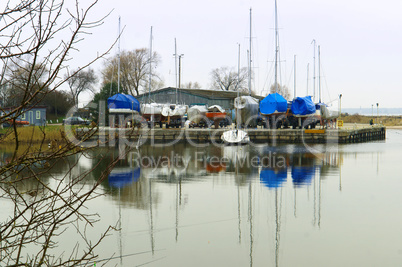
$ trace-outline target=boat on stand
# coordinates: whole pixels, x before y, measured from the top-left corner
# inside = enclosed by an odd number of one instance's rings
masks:
[[[236,110],[236,128],[226,131],[222,134],[221,139],[225,144],[232,145],[241,145],[249,143],[250,139],[247,132],[243,130],[239,129],[239,127],[242,123],[241,118],[242,113],[249,113],[253,111],[253,105],[248,105],[253,102],[253,98],[250,96],[243,96],[242,99],[239,95],[239,90],[237,90],[237,96],[234,101],[234,106]],[[238,69],[240,70],[240,45],[239,48],[239,65]],[[258,100],[256,103],[256,113],[258,113]]]

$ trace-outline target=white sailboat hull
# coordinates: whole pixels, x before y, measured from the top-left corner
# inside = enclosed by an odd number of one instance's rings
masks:
[[[142,104],[141,107],[141,114],[146,115],[160,115],[162,111],[163,105],[164,104],[154,103],[151,103],[147,104]]]
[[[234,102],[234,106],[236,109],[236,122],[240,124],[246,124],[246,123],[253,126],[256,126],[256,120],[258,115],[259,103],[257,99],[250,96],[240,96],[242,97],[237,97]]]
[[[166,117],[179,116],[184,116],[187,111],[187,106],[185,105],[172,105],[166,104],[168,105],[164,105],[161,111],[161,114]]]
[[[232,130],[226,131],[222,134],[221,138],[225,143],[230,144],[245,144],[249,143],[250,139],[246,131],[240,130],[234,129],[236,130]]]
[[[206,107],[204,106],[193,106],[189,108],[187,112],[188,118],[188,120],[194,123],[198,124],[205,116],[207,111],[208,111]]]

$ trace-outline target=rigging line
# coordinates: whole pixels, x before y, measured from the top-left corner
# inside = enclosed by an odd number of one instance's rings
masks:
[[[262,93],[264,93],[264,91],[268,91],[268,95],[270,93],[270,89],[269,80],[271,81],[272,80],[273,72],[273,64],[269,64],[269,61],[267,61],[267,67],[266,67],[268,70],[262,89]],[[265,88],[266,87],[268,88]]]
[[[156,259],[153,260],[139,265],[136,265],[136,267],[142,266],[155,262],[163,259],[167,257],[166,256]]]
[[[324,78],[325,88],[326,86],[326,91],[328,95],[328,100],[331,100],[331,97],[329,89],[327,82],[326,76],[324,72],[324,68],[323,68],[320,63],[320,66],[322,74],[321,77]]]
[[[295,69],[294,66],[293,66],[291,70],[291,72],[289,76],[289,78],[286,84],[290,85],[288,84],[292,83],[289,81],[291,81],[293,77],[292,76]]]
[[[109,261],[114,259],[118,259],[122,257],[128,257],[145,254],[152,253],[152,251],[144,251],[140,252],[127,254],[120,256],[116,256],[108,258],[104,258],[99,260],[90,261],[86,263],[82,263],[75,266],[82,266],[90,264],[95,264],[100,262]],[[163,251],[167,249],[157,249],[159,250],[154,250],[157,251]],[[139,264],[138,266],[140,266]]]
[[[238,220],[238,217],[234,218],[226,219],[221,220],[199,223],[184,225],[179,226],[179,229],[184,228],[192,227],[196,226],[200,226],[209,224],[226,222],[236,220]],[[137,236],[139,235],[148,234],[149,230],[137,230],[139,231],[134,231],[126,232],[127,234],[132,233],[136,234]],[[155,234],[157,232],[167,231],[177,228],[175,227],[168,227],[164,228],[154,229]],[[247,218],[247,216],[243,216],[240,218]]]

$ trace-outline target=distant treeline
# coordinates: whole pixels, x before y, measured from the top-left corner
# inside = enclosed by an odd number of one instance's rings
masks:
[[[369,116],[372,115],[376,116],[377,114],[377,107],[375,106],[372,107],[374,108],[342,108],[342,113],[347,113],[351,115],[356,114]],[[378,108],[378,114],[381,115],[402,115],[402,108]]]

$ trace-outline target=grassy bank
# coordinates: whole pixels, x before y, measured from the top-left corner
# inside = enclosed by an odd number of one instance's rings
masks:
[[[377,120],[377,116],[371,117],[373,116],[365,116],[356,114],[352,115],[348,115],[342,114],[342,115],[341,119],[345,122],[343,123],[349,123],[370,124],[370,120],[373,120],[374,123],[378,123],[383,125],[386,126],[402,126],[402,116],[379,116]]]
[[[19,142],[28,144],[33,143],[50,142],[54,140],[60,141],[63,140],[64,131],[64,127],[60,125],[51,125],[44,127],[34,126],[22,127],[18,127],[17,130]],[[15,140],[15,134],[13,128],[5,128],[0,130],[0,145],[14,144]]]

